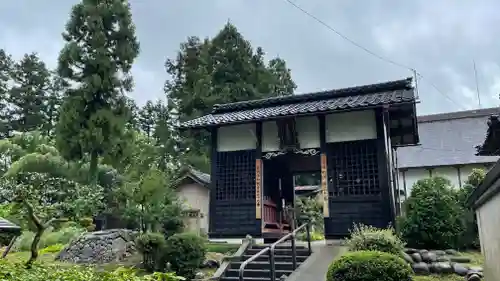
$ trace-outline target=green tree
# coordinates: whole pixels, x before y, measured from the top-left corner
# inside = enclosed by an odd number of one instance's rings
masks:
[[[480,247],[479,239],[479,235],[477,222],[477,218],[474,210],[471,209],[467,204],[467,200],[471,195],[474,190],[482,183],[486,175],[486,171],[483,169],[473,169],[471,173],[458,193],[458,201],[460,205],[463,209],[465,213],[461,216],[464,219],[465,229],[462,236],[462,247],[466,248],[477,249]]]
[[[272,60],[266,65],[264,58],[264,50],[259,47],[254,49],[233,24],[227,23],[214,38],[202,40],[196,37],[190,37],[186,42],[181,44],[180,50],[175,58],[166,61],[166,70],[170,77],[166,82],[165,89],[171,113],[170,117],[173,123],[186,121],[210,113],[215,104],[233,102],[293,94],[296,85],[292,82],[290,71],[286,66],[286,62],[278,58]],[[183,139],[178,148],[182,151],[182,161],[208,173],[209,169],[209,134],[205,132],[173,132],[173,138]]]
[[[46,123],[44,112],[46,108],[47,98],[47,91],[50,86],[50,73],[45,64],[35,52],[31,54],[27,54],[18,62],[13,65],[12,76],[12,82],[14,83],[9,92],[9,113],[12,119],[11,123],[13,131],[26,132],[36,130],[40,130]]]
[[[102,200],[102,191],[100,186],[80,184],[72,179],[71,164],[62,158],[56,148],[52,146],[50,139],[37,132],[19,134],[8,139],[0,140],[0,152],[8,161],[8,167],[0,178],[0,197],[2,201],[10,203],[29,223],[35,229],[35,235],[31,247],[31,256],[27,263],[28,267],[38,258],[38,245],[45,230],[55,222],[69,218],[75,218],[94,215],[98,209]]]
[[[135,27],[133,23],[129,3],[125,0],[83,0],[72,8],[70,19],[63,34],[66,45],[62,50],[59,59],[58,71],[61,76],[76,85],[67,90],[61,110],[56,136],[57,146],[66,158],[73,159],[81,159],[86,153],[90,157],[90,175],[92,183],[97,181],[97,169],[100,155],[113,157],[123,151],[121,140],[127,123],[130,119],[128,101],[124,93],[132,91],[133,81],[130,71],[133,63],[139,52],[139,44],[135,35]]]
[[[148,100],[146,103],[139,111],[138,115],[139,125],[140,129],[145,133],[148,138],[152,137],[154,133],[154,129],[156,121],[156,111],[155,106],[152,101]]]
[[[65,90],[68,86],[67,83],[56,74],[52,73],[51,77],[50,84],[46,93],[47,96],[45,106],[43,110],[45,121],[42,127],[42,131],[44,134],[52,136],[54,133],[57,122],[59,118],[59,109],[62,103],[62,95]]]
[[[8,110],[9,84],[11,80],[11,74],[13,63],[11,56],[4,51],[6,50],[0,49],[0,139],[10,136],[11,126],[10,128],[11,120]]]

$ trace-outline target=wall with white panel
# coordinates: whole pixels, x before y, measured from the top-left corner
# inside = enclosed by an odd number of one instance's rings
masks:
[[[308,117],[302,117],[296,118],[296,127],[298,138],[299,143],[301,149],[314,148],[319,148],[320,146],[319,120],[317,116],[312,116]]]
[[[217,139],[217,151],[225,152],[230,151],[234,151],[256,149],[257,140],[256,137],[256,126],[254,122],[249,124],[245,124],[228,126],[218,128]]]
[[[275,121],[267,121],[262,123],[262,152],[278,151],[279,149],[280,144],[278,131],[278,127]]]
[[[432,176],[442,176],[450,180],[453,186],[458,187],[462,186],[465,182],[473,169],[481,168],[486,170],[486,164],[469,164],[469,165],[461,165],[459,170],[458,169],[454,166],[441,166],[432,168]],[[428,178],[431,176],[429,169],[419,168],[410,168],[404,172],[404,178],[403,173],[400,169],[399,174],[399,189],[404,191],[405,187],[406,182],[406,196],[409,196],[410,196],[412,187],[417,181],[421,179]],[[401,199],[403,202],[405,196],[402,196]],[[459,171],[460,170],[460,177],[459,175]]]
[[[372,110],[366,110],[364,111],[360,111],[330,114],[325,117],[326,136],[326,142],[341,142],[368,139],[373,139],[377,138],[375,112]]]

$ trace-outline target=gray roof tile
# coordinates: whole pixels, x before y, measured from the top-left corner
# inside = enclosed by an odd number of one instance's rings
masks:
[[[247,101],[218,105],[214,106],[213,113],[182,123],[180,128],[199,128],[217,125],[223,125],[281,117],[320,112],[332,112],[337,110],[341,110],[400,103],[411,102],[415,101],[414,89],[411,85],[411,79],[407,79],[382,83],[314,93]]]
[[[0,232],[6,232],[4,231],[12,232],[16,232],[21,230],[21,228],[13,223],[5,219],[0,217]]]
[[[418,117],[418,127],[420,139],[420,145],[416,146],[403,147],[397,148],[398,164],[399,168],[440,166],[481,163],[493,163],[497,161],[498,157],[494,156],[476,156],[476,146],[481,144],[484,140],[487,129],[487,122],[490,115],[494,113],[498,113],[498,108],[488,108],[486,109],[474,110],[422,116]]]

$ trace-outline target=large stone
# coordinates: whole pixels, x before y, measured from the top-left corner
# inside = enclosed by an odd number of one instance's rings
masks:
[[[448,249],[444,251],[446,252],[445,253],[449,255],[457,255],[458,253],[459,252],[453,249]]]
[[[415,253],[411,254],[411,256],[413,260],[415,263],[419,263],[422,262],[422,258],[420,254],[421,253]]]
[[[471,261],[472,260],[468,257],[464,256],[451,256],[450,259],[452,262],[461,263],[470,263]]]
[[[481,276],[479,274],[473,273],[475,274],[468,275],[466,278],[467,281],[481,281]]]
[[[56,258],[56,260],[65,262],[91,264],[99,264],[117,261],[121,261],[125,258],[133,254],[136,250],[134,239],[136,238],[138,233],[134,231],[123,229],[112,229],[110,230],[100,231],[83,234],[73,241],[64,249],[60,252]]]
[[[453,269],[450,263],[446,262],[437,262],[432,264],[435,270],[435,273],[446,274],[448,274],[453,273]]]
[[[446,252],[442,250],[435,250],[431,251],[433,253],[437,256],[440,257],[438,256],[442,256],[446,255]]]
[[[438,262],[446,262],[450,261],[450,257],[449,257],[445,255],[443,256],[438,256],[437,259]]]
[[[412,268],[415,273],[419,275],[428,275],[430,272],[429,265],[423,262],[419,262],[412,265]]]
[[[410,264],[413,264],[414,262],[411,256],[408,254],[404,252],[402,254],[403,259]]]
[[[413,248],[406,248],[405,247],[404,252],[408,254],[412,254],[418,252],[418,250]]]
[[[454,265],[453,263],[453,270],[455,274],[462,276],[466,276],[469,270],[466,266],[459,263],[455,263]]]
[[[422,255],[421,256],[423,261],[429,263],[435,262],[437,259],[437,257],[435,253],[431,252],[424,252],[420,254]]]

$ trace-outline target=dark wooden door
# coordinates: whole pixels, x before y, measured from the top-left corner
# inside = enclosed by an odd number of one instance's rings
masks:
[[[387,226],[390,220],[384,211],[386,206],[383,205],[390,203],[383,200],[379,178],[378,157],[377,140],[362,140],[356,141],[327,144],[327,150],[329,210],[329,218],[325,218],[325,236],[330,239],[334,239],[343,238],[349,235],[354,223],[359,223],[381,227]]]

